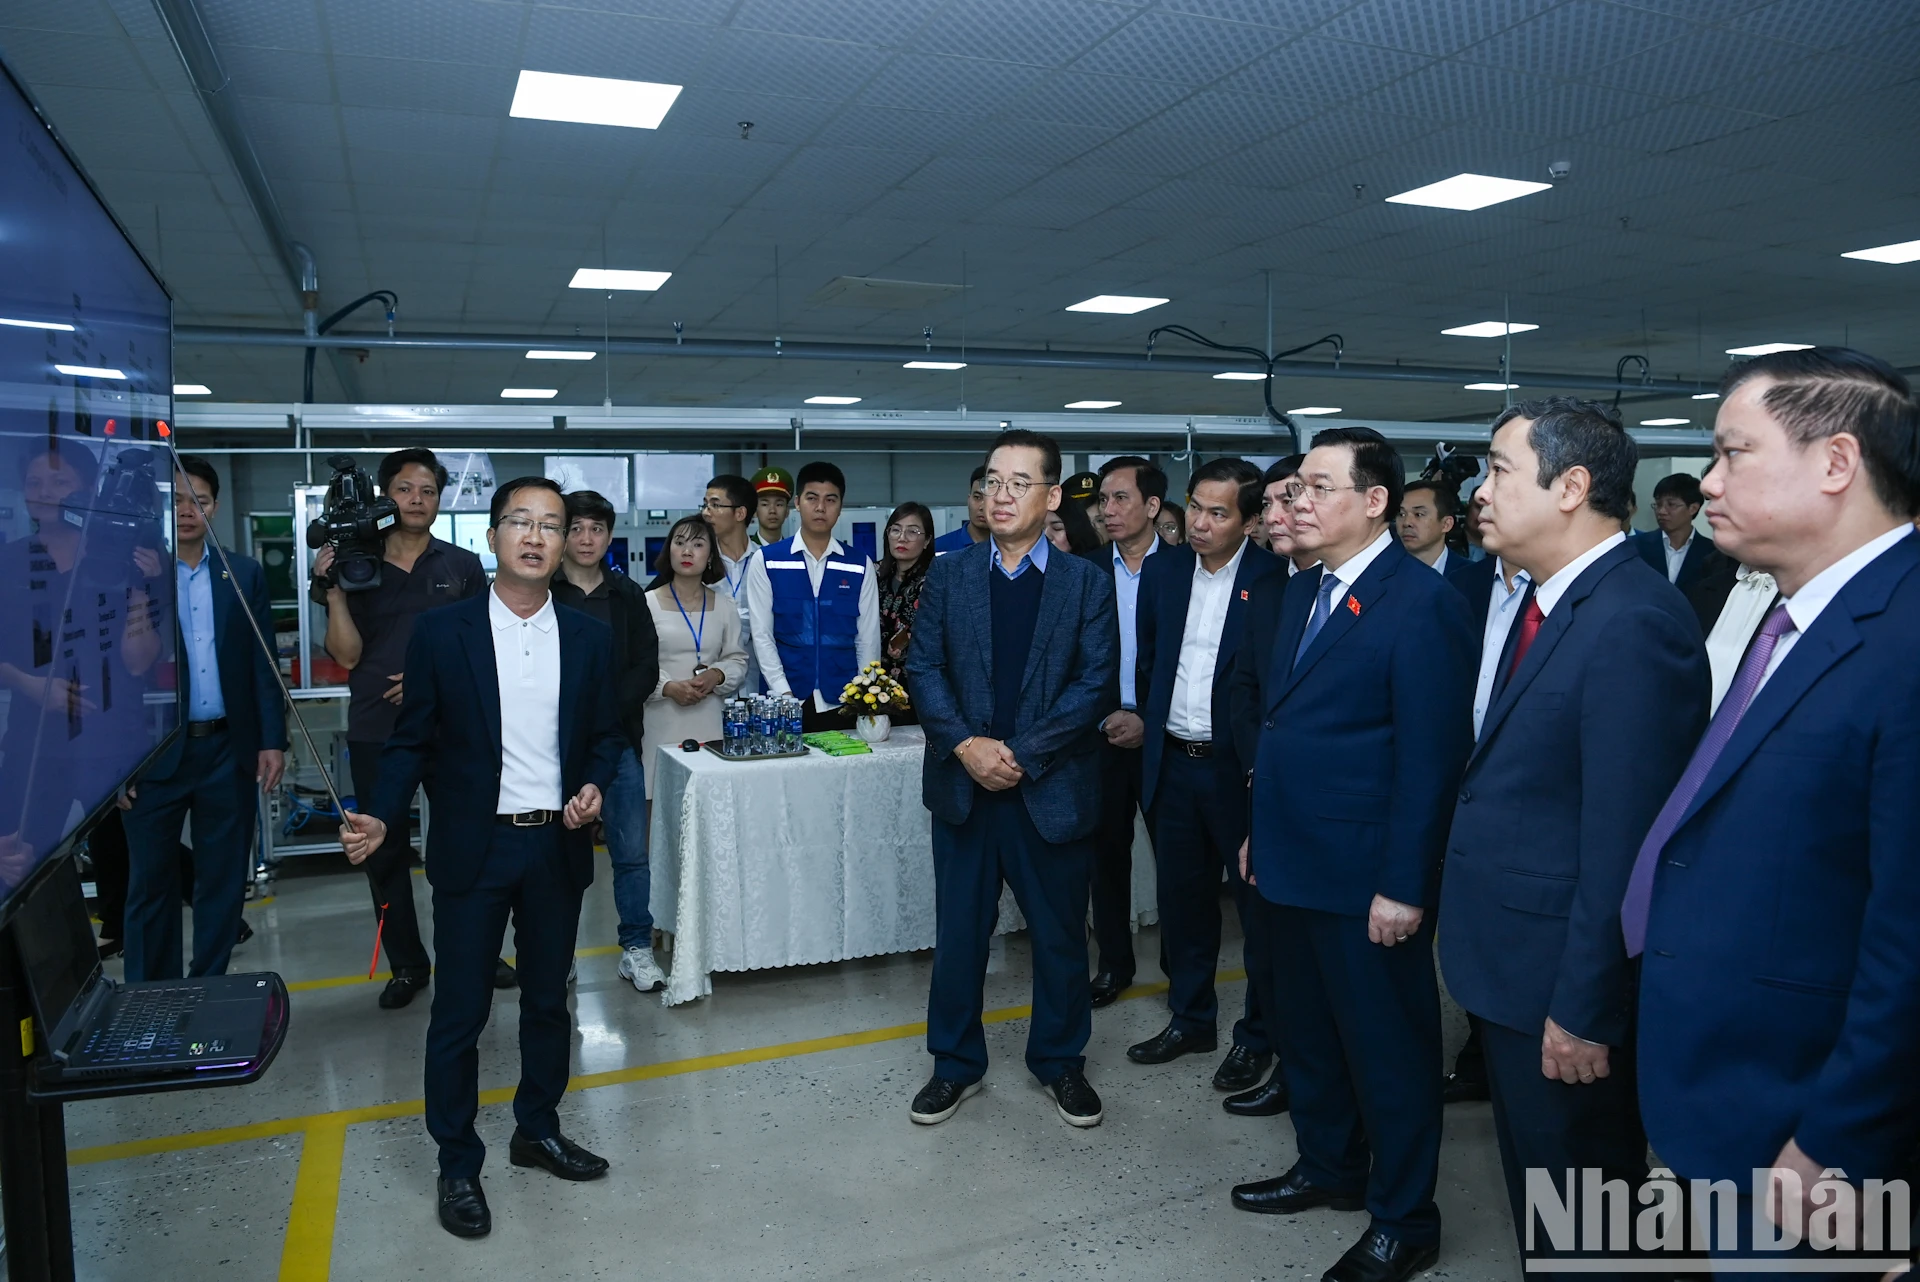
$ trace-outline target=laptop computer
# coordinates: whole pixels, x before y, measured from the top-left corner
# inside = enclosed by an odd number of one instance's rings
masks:
[[[103,973],[78,874],[72,859],[63,859],[23,901],[12,921],[27,982],[51,1060],[40,1067],[41,1078],[53,1081],[169,1078],[209,1071],[243,1069],[261,1058],[279,985],[271,974],[236,975],[128,984],[115,983]]]

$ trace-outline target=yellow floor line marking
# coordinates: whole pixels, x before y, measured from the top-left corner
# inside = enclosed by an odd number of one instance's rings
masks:
[[[391,972],[381,971],[370,977],[358,974],[289,982],[287,986],[289,992],[314,991],[341,987],[385,982],[391,978]],[[623,951],[619,945],[605,945],[576,949],[575,957],[582,958],[615,955]],[[504,959],[511,963],[517,959],[510,956]]]
[[[330,1119],[317,1121],[306,1130],[284,1244],[279,1275],[282,1282],[326,1282],[329,1275],[343,1164],[346,1123]]]

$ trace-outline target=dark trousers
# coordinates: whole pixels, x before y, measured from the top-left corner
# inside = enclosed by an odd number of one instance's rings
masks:
[[[1241,916],[1247,940],[1249,976],[1253,976],[1253,955],[1265,956],[1253,942],[1260,937],[1243,898],[1251,891],[1239,877],[1238,848],[1244,834],[1244,790],[1223,777],[1214,758],[1193,758],[1171,740],[1162,755],[1149,824],[1153,833],[1162,949],[1168,968],[1171,1025],[1183,1032],[1213,1035],[1217,1027],[1217,1000],[1214,985],[1222,934],[1221,909],[1222,868],[1231,867],[1230,892]],[[1254,986],[1249,983],[1244,1017],[1234,1025],[1234,1043],[1264,1054],[1270,1049]]]
[[[129,983],[182,977],[181,884],[180,841],[185,820],[192,819],[192,956],[185,973],[194,977],[224,974],[240,930],[256,810],[255,762],[238,763],[225,731],[204,737],[183,739],[179,765],[166,780],[140,780],[134,804],[123,816],[128,848],[128,877],[124,915],[125,977]]]
[[[384,907],[384,923],[379,932],[392,974],[423,978],[432,971],[432,962],[423,940],[414,899],[410,856],[367,862],[367,875],[377,920]],[[349,766],[356,800],[362,811],[371,804],[380,780],[379,761],[383,746],[377,742],[348,742]],[[395,839],[404,839],[406,834],[398,833]]]
[[[1103,741],[1099,748],[1101,767],[1101,810],[1093,841],[1091,903],[1093,929],[1098,951],[1097,971],[1130,980],[1136,972],[1132,935],[1131,851],[1134,838],[1134,820],[1141,802],[1141,749],[1118,748]]]
[[[1614,1048],[1609,1057],[1609,1075],[1588,1084],[1570,1085],[1541,1074],[1542,1031],[1525,1032],[1474,1017],[1488,1076],[1493,1115],[1518,1244],[1524,1259],[1556,1257],[1544,1227],[1533,1225],[1534,1245],[1529,1249],[1525,1188],[1526,1170],[1544,1167],[1564,1204],[1569,1195],[1564,1173],[1599,1167],[1607,1180],[1623,1179],[1631,1215],[1638,1215],[1639,1205],[1631,1199],[1647,1176],[1646,1141],[1637,1106],[1637,1081],[1633,1048]]]
[[[1085,923],[1091,843],[1085,840],[1056,844],[1046,842],[1034,827],[1020,788],[995,794],[977,788],[968,820],[956,825],[933,819],[932,838],[936,891],[936,947],[928,1005],[928,1050],[934,1057],[937,1077],[968,1084],[984,1076],[988,1061],[983,1025],[983,985],[1003,882],[1010,886],[1027,922],[1033,963],[1032,1010],[1025,1058],[1028,1069],[1043,1083],[1051,1083],[1067,1071],[1084,1069],[1083,1052],[1091,1033],[1091,1001],[1087,977]]]
[[[1272,904],[1254,895],[1269,940],[1277,1049],[1290,1094],[1301,1172],[1311,1183],[1343,1193],[1363,1193],[1375,1227],[1406,1243],[1423,1246],[1438,1241],[1441,1217],[1433,1198],[1442,1131],[1440,1010],[1429,926],[1391,949],[1369,942],[1366,918]]]
[[[556,1109],[568,1083],[572,1019],[567,1004],[567,974],[574,953],[583,889],[573,884],[561,846],[561,826],[550,824],[533,829],[496,824],[478,881],[466,892],[433,891],[438,966],[425,1055],[425,1112],[428,1131],[439,1144],[441,1175],[453,1179],[479,1176],[486,1150],[474,1127],[478,1104],[478,1040],[488,1021],[494,997],[493,977],[510,915],[513,923],[519,980],[521,1078],[513,1103],[518,1128],[535,1140],[558,1135]]]
[[[87,844],[94,876],[101,940],[122,940],[124,936],[130,855],[122,814],[118,809],[109,808],[88,835]]]

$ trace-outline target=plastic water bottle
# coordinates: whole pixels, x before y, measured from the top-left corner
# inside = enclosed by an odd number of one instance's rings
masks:
[[[723,745],[725,756],[741,756],[744,725],[741,703],[737,700],[730,700],[725,704],[723,721],[724,739]]]
[[[770,738],[770,726],[768,714],[767,701],[763,698],[754,700],[751,721],[752,755],[766,755],[771,751]]]
[[[786,723],[791,750],[798,752],[803,746],[803,713],[804,705],[798,697],[789,699],[786,714]]]

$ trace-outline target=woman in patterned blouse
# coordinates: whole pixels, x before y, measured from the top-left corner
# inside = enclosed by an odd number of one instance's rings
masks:
[[[917,502],[907,502],[894,509],[886,525],[884,554],[877,571],[882,641],[882,660],[890,676],[906,687],[905,658],[921,590],[933,558],[933,519],[929,508]],[[911,712],[893,717],[897,723],[911,723],[914,719]]]

